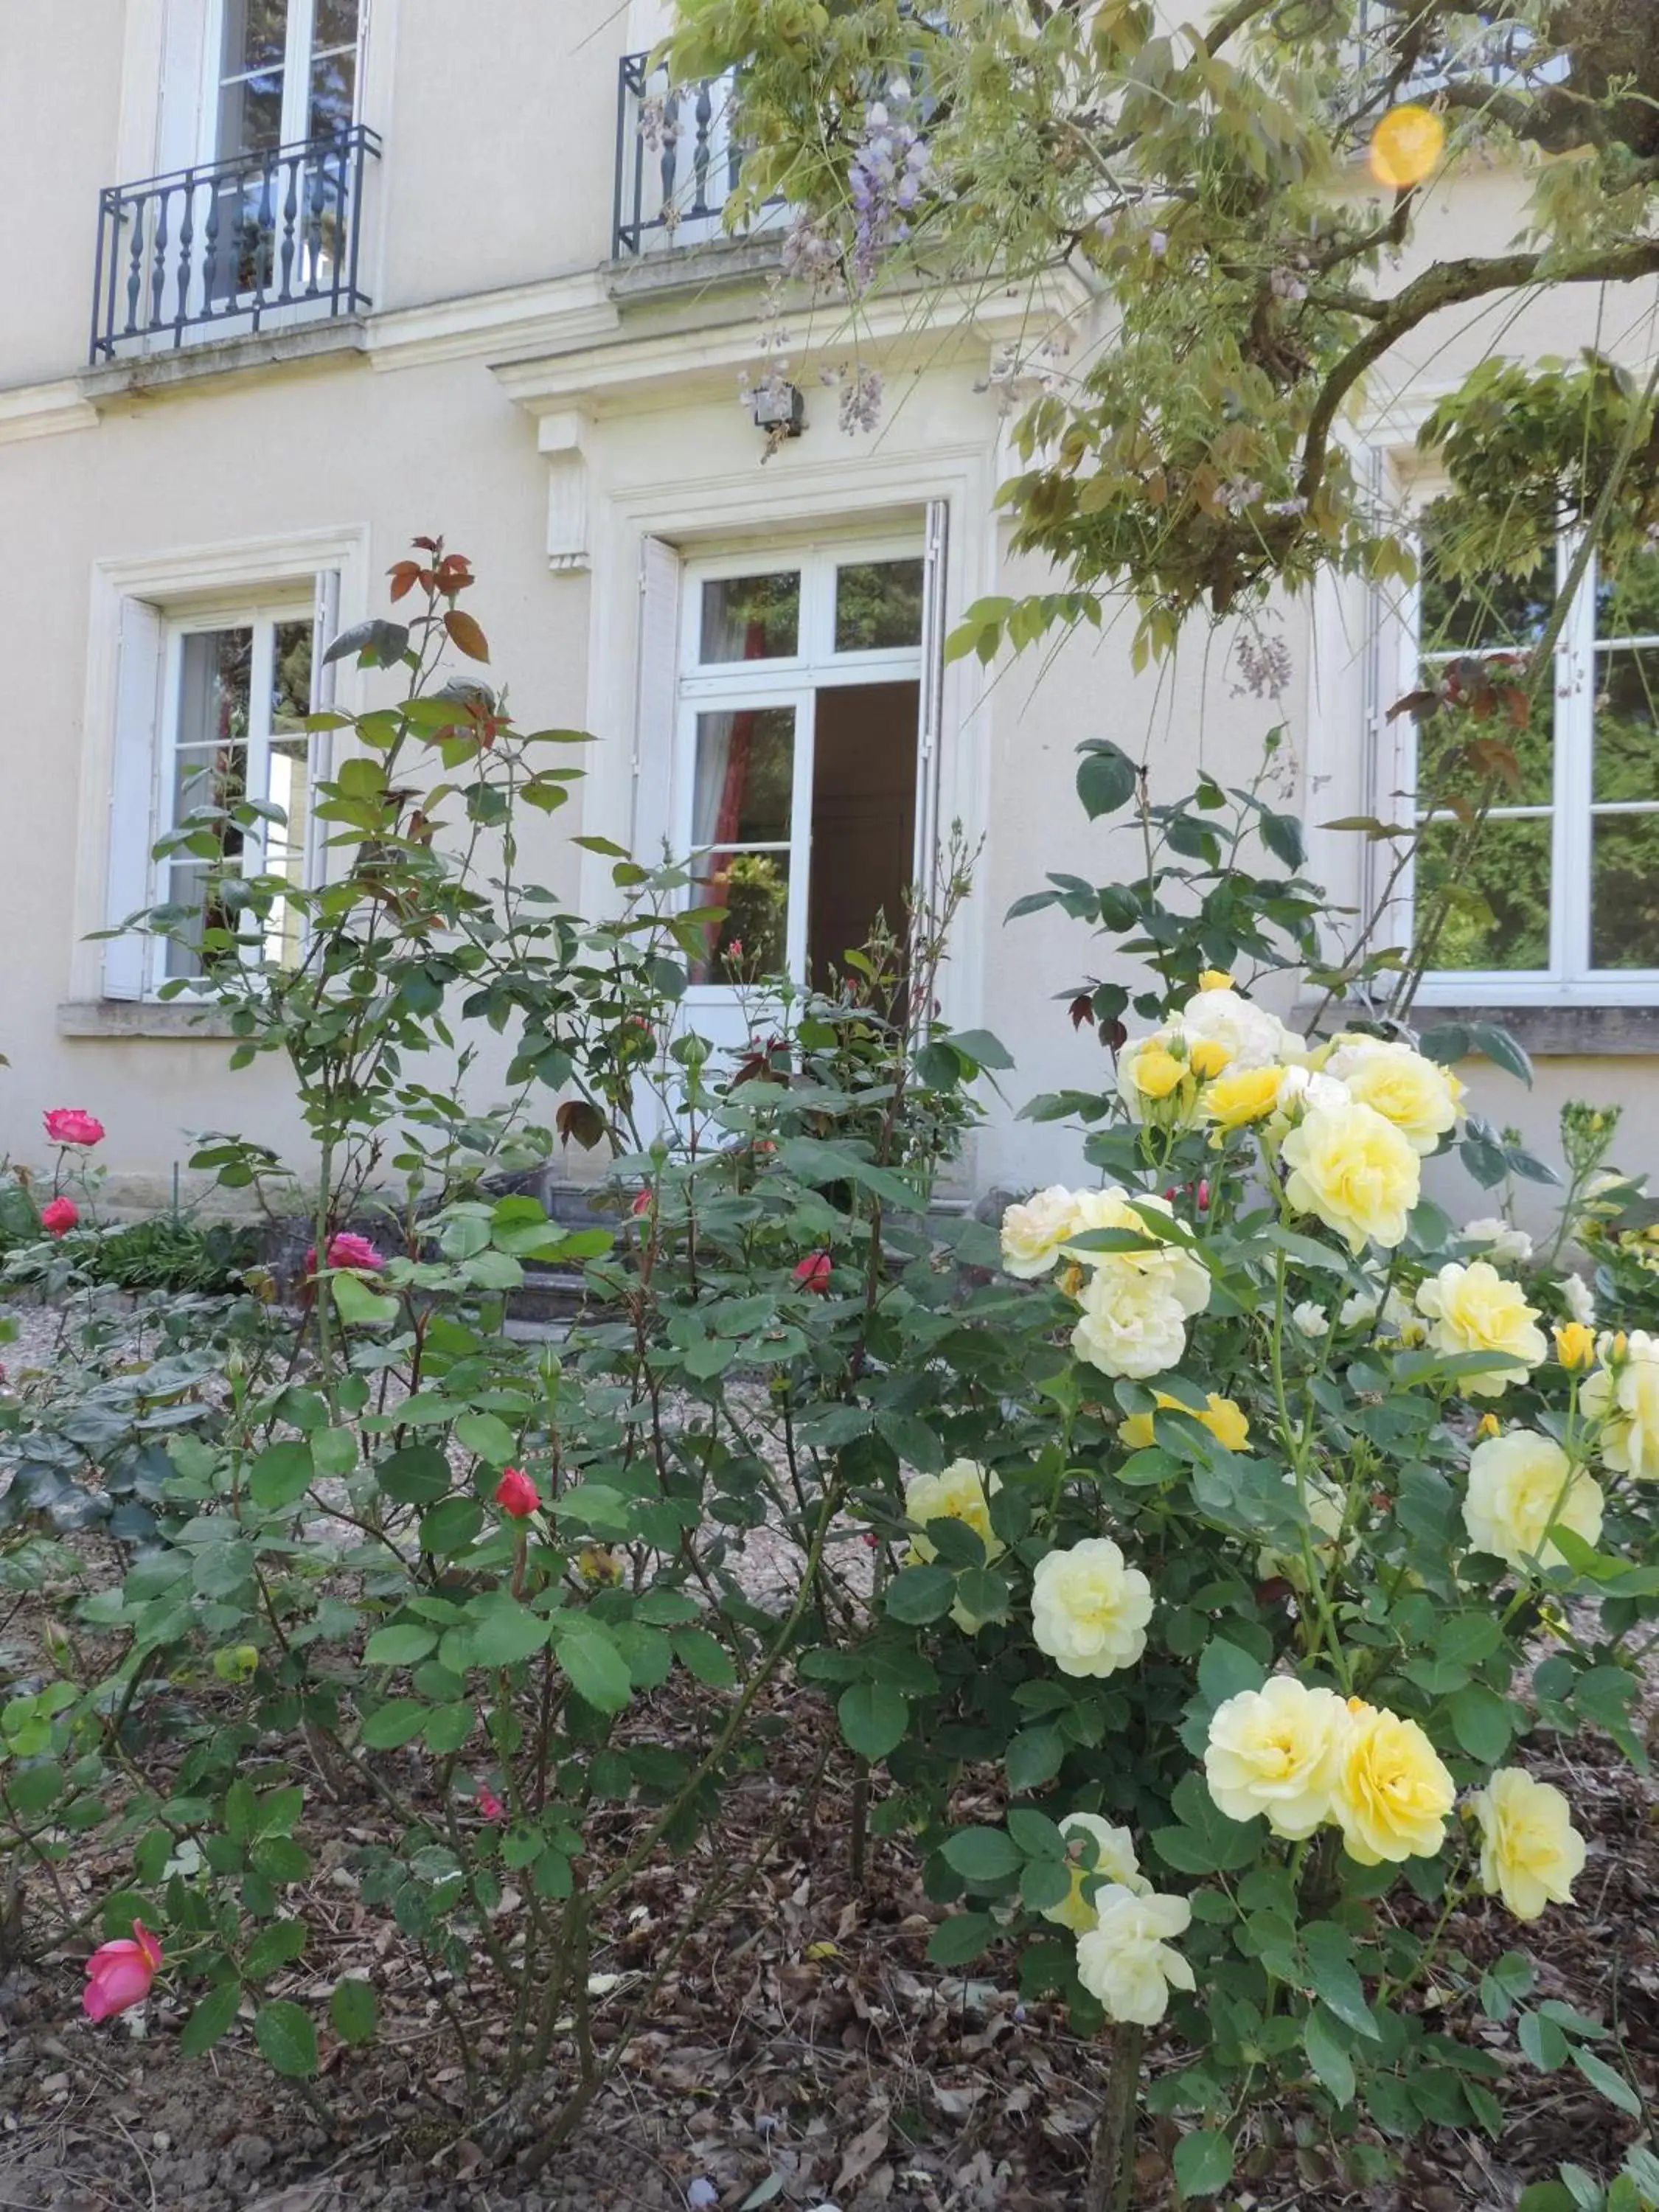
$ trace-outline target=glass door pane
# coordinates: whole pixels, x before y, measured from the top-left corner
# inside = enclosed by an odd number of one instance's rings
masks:
[[[349,128],[355,118],[359,29],[359,0],[316,0],[308,80],[307,135],[311,141],[331,138]]]
[[[220,159],[270,150],[282,143],[283,102],[287,57],[288,0],[223,0],[216,149]]]
[[[269,745],[266,799],[283,811],[285,821],[270,823],[265,834],[264,872],[282,877],[297,889],[303,886],[308,835],[308,781],[310,740],[302,726],[310,711],[313,627],[310,620],[296,619],[275,624],[271,692],[271,733]],[[284,900],[278,900],[266,920],[264,954],[268,963],[285,968],[297,966],[303,951],[301,915]]]
[[[723,908],[723,918],[707,925],[708,953],[691,966],[693,983],[726,983],[787,972],[796,720],[793,706],[716,708],[697,715],[692,832],[696,905]]]
[[[182,640],[177,722],[167,805],[167,827],[178,829],[198,809],[228,810],[246,797],[253,632],[243,628],[189,634]],[[211,878],[239,868],[245,841],[240,828],[227,822],[203,824],[216,848],[215,853],[177,856],[166,865],[165,901],[196,910],[202,919],[191,934],[199,944],[202,927],[232,927],[229,915],[211,890]],[[202,962],[190,945],[167,943],[166,973],[170,976],[198,975]]]

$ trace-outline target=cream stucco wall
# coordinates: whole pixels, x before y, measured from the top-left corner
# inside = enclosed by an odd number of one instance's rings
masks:
[[[21,642],[0,729],[0,1154],[36,1157],[40,1111],[67,1102],[100,1110],[112,1134],[104,1150],[116,1178],[135,1194],[163,1188],[191,1134],[235,1127],[289,1151],[298,1130],[268,1067],[231,1075],[209,1040],[71,1034],[97,1000],[100,955],[82,940],[101,921],[108,703],[97,691],[99,580],[112,565],[324,531],[354,533],[365,610],[385,570],[418,531],[469,552],[493,670],[526,724],[585,725],[599,738],[577,804],[527,830],[532,864],[591,911],[605,878],[569,838],[581,828],[625,839],[655,824],[634,811],[640,544],[656,536],[690,553],[762,532],[792,537],[949,506],[952,615],[988,592],[1042,587],[1040,570],[1009,562],[990,500],[1010,465],[995,390],[985,389],[993,359],[1047,312],[1074,313],[1075,364],[1111,337],[1078,313],[1079,301],[1040,307],[988,295],[923,320],[900,301],[859,343],[888,380],[875,435],[843,436],[819,377],[854,350],[837,310],[791,308],[790,370],[807,393],[809,429],[762,465],[760,440],[736,401],[738,369],[758,362],[757,290],[716,252],[681,271],[660,261],[618,282],[601,266],[609,250],[618,55],[657,20],[652,0],[490,0],[457,20],[414,0],[374,0],[364,118],[386,135],[366,269],[378,310],[346,349],[223,368],[200,353],[182,383],[120,388],[120,378],[82,382],[96,191],[139,152],[177,143],[182,52],[205,0],[79,0],[72,34],[49,11],[16,11],[0,77],[0,171],[31,219],[0,230],[0,298],[31,306],[0,324],[0,509],[13,550],[7,613]],[[1282,720],[1279,800],[1310,823],[1315,871],[1352,906],[1364,893],[1364,849],[1319,824],[1371,807],[1370,613],[1362,593],[1326,590],[1282,613],[1292,690],[1278,705],[1239,694],[1231,665],[1237,629],[1194,628],[1170,666],[1137,675],[1127,609],[1093,634],[987,672],[954,663],[945,681],[941,817],[985,838],[975,895],[951,963],[946,1013],[996,1031],[1015,1054],[969,1167],[977,1187],[1024,1185],[1074,1172],[1076,1139],[1012,1115],[1032,1092],[1105,1079],[1100,1045],[1066,1020],[1062,993],[1117,971],[1109,954],[1057,912],[1004,924],[1051,868],[1102,880],[1133,864],[1121,834],[1093,829],[1072,791],[1078,740],[1108,735],[1150,764],[1158,796],[1175,796],[1206,767],[1224,782],[1252,775],[1270,725]],[[1561,295],[1439,318],[1365,397],[1350,433],[1396,477],[1426,400],[1500,341],[1512,350],[1570,354],[1591,341],[1639,359],[1650,348],[1654,294]],[[1547,1060],[1531,1095],[1477,1071],[1491,1112],[1549,1151],[1563,1096],[1594,1095],[1631,1109],[1621,1164],[1655,1168],[1652,1103],[1659,1064],[1646,1057]],[[1419,252],[1505,245],[1520,227],[1514,182],[1496,173],[1466,179],[1430,225]]]

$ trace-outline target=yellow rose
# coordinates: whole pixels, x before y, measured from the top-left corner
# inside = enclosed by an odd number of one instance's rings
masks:
[[[1010,1206],[1004,1213],[1000,1233],[1003,1267],[1008,1273],[1022,1279],[1033,1279],[1051,1271],[1064,1243],[1076,1228],[1077,1200],[1072,1191],[1057,1184],[1036,1193],[1028,1201]]]
[[[1483,1415],[1477,1427],[1476,1433],[1478,1439],[1502,1435],[1502,1424],[1494,1413],[1489,1412]]]
[[[1266,1118],[1275,1109],[1279,1085],[1285,1071],[1282,1065],[1273,1064],[1261,1068],[1224,1074],[1212,1084],[1204,1096],[1203,1105],[1205,1115],[1224,1130],[1236,1129]]]
[[[1548,1903],[1571,1903],[1571,1885],[1582,1871],[1587,1856],[1583,1840],[1572,1826],[1568,1802],[1559,1790],[1535,1779],[1521,1768],[1499,1769],[1470,1802],[1482,1832],[1480,1880],[1486,1893],[1498,1894],[1517,1920],[1538,1919]]]
[[[1218,1077],[1231,1062],[1233,1055],[1226,1045],[1218,1040],[1200,1038],[1193,1044],[1189,1054],[1189,1065],[1195,1074],[1206,1081]]]
[[[1264,1814],[1274,1835],[1303,1841],[1330,1817],[1333,1791],[1350,1723],[1349,1709],[1337,1693],[1326,1688],[1309,1688],[1291,1675],[1272,1676],[1261,1690],[1238,1693],[1218,1706],[1211,1721],[1204,1765],[1210,1796],[1224,1815],[1240,1822]]]
[[[1587,1379],[1581,1390],[1580,1404],[1587,1417],[1602,1422],[1599,1449],[1607,1466],[1614,1471],[1644,1478],[1659,1477],[1659,1339],[1645,1332],[1635,1331],[1603,1340],[1599,1351],[1606,1365]]]
[[[1462,1086],[1442,1068],[1404,1043],[1345,1033],[1334,1039],[1324,1061],[1324,1073],[1342,1080],[1352,1099],[1372,1108],[1401,1131],[1417,1153],[1425,1156],[1436,1151],[1442,1137],[1456,1125]]]
[[[1078,1978],[1114,2021],[1152,2026],[1164,2018],[1170,1985],[1191,1991],[1195,1985],[1192,1966],[1170,1946],[1168,1938],[1183,1934],[1190,1924],[1191,1909],[1188,1899],[1167,1895],[1140,1894],[1115,1884],[1102,1891],[1096,1899],[1097,1925],[1079,1936],[1077,1949]]]
[[[1452,1778],[1419,1724],[1355,1698],[1349,1701],[1349,1723],[1339,1759],[1332,1795],[1332,1808],[1349,1856],[1364,1865],[1399,1862],[1413,1856],[1432,1856],[1440,1848],[1456,1792]]]
[[[916,1475],[906,1485],[905,1518],[921,1531],[934,1520],[950,1519],[962,1522],[981,1539],[988,1562],[999,1557],[1006,1547],[991,1528],[989,1500],[1002,1487],[999,1477],[970,1460],[958,1459],[937,1475]],[[923,1532],[911,1539],[907,1555],[908,1564],[930,1564],[937,1558],[937,1547]],[[966,1609],[958,1598],[951,1607],[951,1620],[966,1633],[975,1634],[983,1621]]]
[[[1386,1249],[1399,1245],[1406,1236],[1408,1214],[1419,1201],[1421,1164],[1404,1135],[1372,1108],[1358,1103],[1314,1106],[1285,1139],[1282,1157],[1289,1171],[1285,1188],[1290,1205],[1299,1212],[1311,1213],[1345,1238],[1356,1255],[1370,1237]]]
[[[1063,1674],[1074,1677],[1103,1676],[1135,1663],[1144,1652],[1153,1601],[1150,1582],[1139,1570],[1128,1566],[1118,1545],[1108,1538],[1091,1538],[1045,1555],[1035,1567],[1031,1620],[1036,1643]]]
[[[1142,1248],[1109,1252],[1073,1244],[1067,1255],[1096,1269],[1130,1270],[1163,1282],[1188,1316],[1205,1310],[1210,1298],[1210,1277],[1202,1260],[1191,1249],[1175,1243],[1160,1241],[1146,1218],[1148,1214],[1174,1220],[1172,1202],[1160,1196],[1138,1192],[1132,1195],[1120,1186],[1109,1185],[1074,1193],[1073,1238],[1091,1230],[1125,1229],[1145,1241]]]
[[[1575,1321],[1555,1328],[1553,1334],[1558,1359],[1562,1367],[1571,1371],[1589,1368],[1594,1363],[1595,1350],[1594,1332],[1583,1322]]]
[[[1466,1266],[1450,1261],[1419,1286],[1415,1298],[1418,1310],[1432,1322],[1428,1338],[1434,1349],[1447,1355],[1489,1351],[1509,1354],[1516,1364],[1462,1376],[1459,1387],[1470,1396],[1498,1396],[1510,1382],[1522,1382],[1547,1356],[1547,1342],[1536,1325],[1539,1310],[1528,1304],[1520,1286],[1500,1277],[1488,1261],[1478,1261]]]
[[[1214,1393],[1208,1394],[1206,1410],[1198,1413],[1175,1399],[1161,1393],[1156,1394],[1157,1409],[1188,1412],[1229,1450],[1242,1451],[1248,1444],[1249,1431],[1246,1416],[1234,1401]],[[1144,1413],[1129,1416],[1121,1426],[1121,1441],[1132,1449],[1142,1449],[1155,1443],[1154,1415]]]
[[[1601,1490],[1585,1469],[1572,1470],[1562,1446],[1537,1431],[1521,1429],[1479,1443],[1471,1455],[1462,1516],[1472,1548],[1501,1558],[1517,1572],[1526,1572],[1535,1560],[1545,1567],[1563,1565],[1563,1555],[1553,1541],[1546,1541],[1551,1526],[1564,1527],[1593,1547],[1601,1534],[1604,1503]]]
[[[1115,1885],[1139,1894],[1151,1887],[1141,1875],[1129,1830],[1111,1825],[1097,1815],[1079,1812],[1067,1815],[1059,1822],[1060,1832],[1067,1840],[1072,1886],[1068,1896],[1054,1906],[1044,1908],[1043,1917],[1079,1935],[1097,1926],[1097,1916],[1093,1897],[1103,1884]]]
[[[1123,1054],[1123,1074],[1125,1083],[1144,1097],[1157,1100],[1165,1099],[1186,1078],[1188,1070],[1158,1040],[1150,1039]]]
[[[1210,969],[1202,972],[1200,977],[1198,988],[1200,992],[1218,990],[1230,990],[1234,988],[1234,978],[1230,973]]]

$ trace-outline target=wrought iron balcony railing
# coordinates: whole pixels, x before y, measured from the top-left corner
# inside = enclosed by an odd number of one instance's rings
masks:
[[[196,166],[100,193],[90,361],[94,366],[115,360],[121,349],[161,338],[181,347],[186,332],[240,336],[295,321],[356,313],[372,305],[358,283],[365,166],[381,149],[377,133],[360,125],[327,138]]]
[[[738,180],[744,150],[734,135],[735,80],[731,73],[690,85],[672,87],[665,66],[653,70],[648,52],[623,56],[619,72],[613,252],[616,259],[631,258],[651,250],[701,242],[723,236],[722,212]],[[763,213],[763,222],[782,207],[776,200]]]

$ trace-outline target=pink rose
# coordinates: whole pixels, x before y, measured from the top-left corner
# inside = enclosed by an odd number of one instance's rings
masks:
[[[386,1259],[368,1239],[352,1232],[342,1232],[334,1236],[328,1245],[328,1265],[334,1269],[372,1273],[380,1271],[386,1264]],[[305,1273],[308,1277],[315,1273],[317,1261],[315,1245],[307,1249],[305,1261]]]
[[[78,1225],[80,1218],[78,1207],[68,1197],[58,1197],[41,1209],[40,1220],[42,1227],[53,1237],[62,1237]]]
[[[653,1192],[647,1188],[641,1190],[633,1200],[630,1211],[634,1217],[640,1217],[650,1212],[653,1201]]]
[[[809,1255],[795,1266],[793,1278],[803,1288],[820,1295],[827,1294],[831,1285],[832,1260],[826,1251],[818,1250]]]
[[[501,1802],[486,1784],[481,1784],[477,1786],[477,1801],[480,1811],[484,1818],[492,1822],[498,1822],[505,1819],[505,1808]]]
[[[520,1470],[508,1467],[504,1472],[494,1494],[495,1500],[505,1514],[515,1519],[525,1518],[538,1510],[541,1503],[538,1492],[532,1480]]]
[[[141,1920],[133,1921],[134,1939],[118,1939],[101,1944],[87,1962],[88,1985],[82,1996],[85,2010],[93,2021],[100,2021],[145,2001],[164,1957],[160,1942],[145,1929]]]
[[[94,1116],[81,1109],[58,1109],[46,1111],[43,1118],[46,1135],[53,1144],[91,1148],[102,1140],[106,1133],[104,1125]]]

